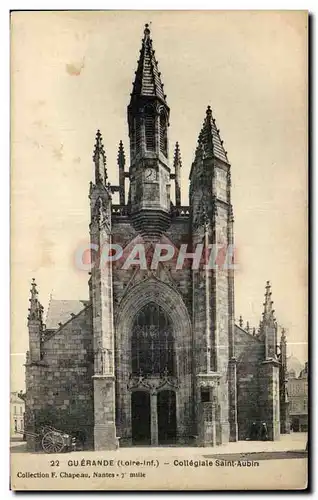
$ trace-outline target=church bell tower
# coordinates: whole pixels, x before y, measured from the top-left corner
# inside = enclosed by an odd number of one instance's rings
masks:
[[[170,170],[168,160],[168,137],[169,115],[170,111],[166,101],[158,65],[153,47],[148,24],[146,24],[140,54],[128,111],[128,120],[130,144],[130,154],[131,162],[129,175],[130,179],[129,208],[135,228],[144,236],[148,235],[159,236],[170,224]]]

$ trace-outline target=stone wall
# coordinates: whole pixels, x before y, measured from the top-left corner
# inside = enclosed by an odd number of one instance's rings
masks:
[[[239,439],[245,439],[250,437],[251,426],[254,421],[260,423],[261,416],[259,406],[259,364],[264,358],[264,344],[255,337],[245,331],[236,325],[235,328],[235,354],[237,361],[237,401],[238,423],[238,435]]]
[[[28,414],[34,414],[28,418],[28,429],[38,429],[43,425],[50,425],[62,430],[76,434],[85,439],[85,446],[93,447],[93,383],[92,379],[93,371],[93,345],[91,308],[87,307],[82,311],[63,325],[55,332],[49,334],[43,345],[43,359],[37,364],[26,364],[26,384],[27,396],[26,405]],[[35,444],[29,440],[29,449]]]
[[[259,366],[259,408],[261,421],[266,423],[268,431],[268,438],[271,440],[277,440],[280,436],[280,409],[279,386],[279,365],[277,361],[273,360],[264,360]]]

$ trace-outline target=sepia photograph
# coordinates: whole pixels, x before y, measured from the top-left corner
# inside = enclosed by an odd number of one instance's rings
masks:
[[[300,490],[307,489],[308,432],[308,132],[308,11],[11,11],[11,336],[10,435],[11,489],[16,491],[57,490]]]

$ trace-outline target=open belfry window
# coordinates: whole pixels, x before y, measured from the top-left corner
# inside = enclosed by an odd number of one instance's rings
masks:
[[[131,343],[132,355],[132,373],[135,375],[159,375],[165,373],[171,375],[175,375],[175,356],[173,331],[170,318],[160,306],[154,302],[150,302],[139,311],[134,320]]]
[[[137,116],[135,119],[135,148],[136,154],[140,153],[141,151],[141,143],[142,139],[141,128],[141,120],[140,116]]]
[[[146,146],[146,150],[149,151],[155,151],[155,112],[153,107],[148,105],[145,109],[144,114],[145,132]]]
[[[167,155],[167,118],[165,113],[164,110],[161,110],[160,115],[160,150],[166,157]]]

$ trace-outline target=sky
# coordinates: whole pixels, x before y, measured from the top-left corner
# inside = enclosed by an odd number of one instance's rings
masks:
[[[239,259],[235,280],[235,315],[257,327],[262,313],[266,280],[270,280],[278,325],[287,329],[288,352],[304,362],[307,358],[307,22],[306,12],[225,11],[177,12],[143,11],[111,12],[13,12],[11,28],[11,303],[12,325],[11,346],[12,390],[23,389],[25,352],[28,348],[27,316],[30,282],[35,277],[39,291],[39,297],[46,311],[50,295],[57,299],[88,299],[87,274],[73,265],[76,248],[88,240],[89,211],[88,188],[93,176],[92,157],[96,130],[101,129],[105,146],[109,179],[112,184],[119,183],[116,161],[119,140],[123,140],[128,166],[129,162],[127,110],[145,23],[150,23],[151,33],[170,111],[169,143],[171,160],[175,142],[179,141],[182,158],[182,204],[188,204],[188,178],[197,140],[207,106],[211,107],[231,163],[232,179],[232,197],[235,221],[235,242]]]

